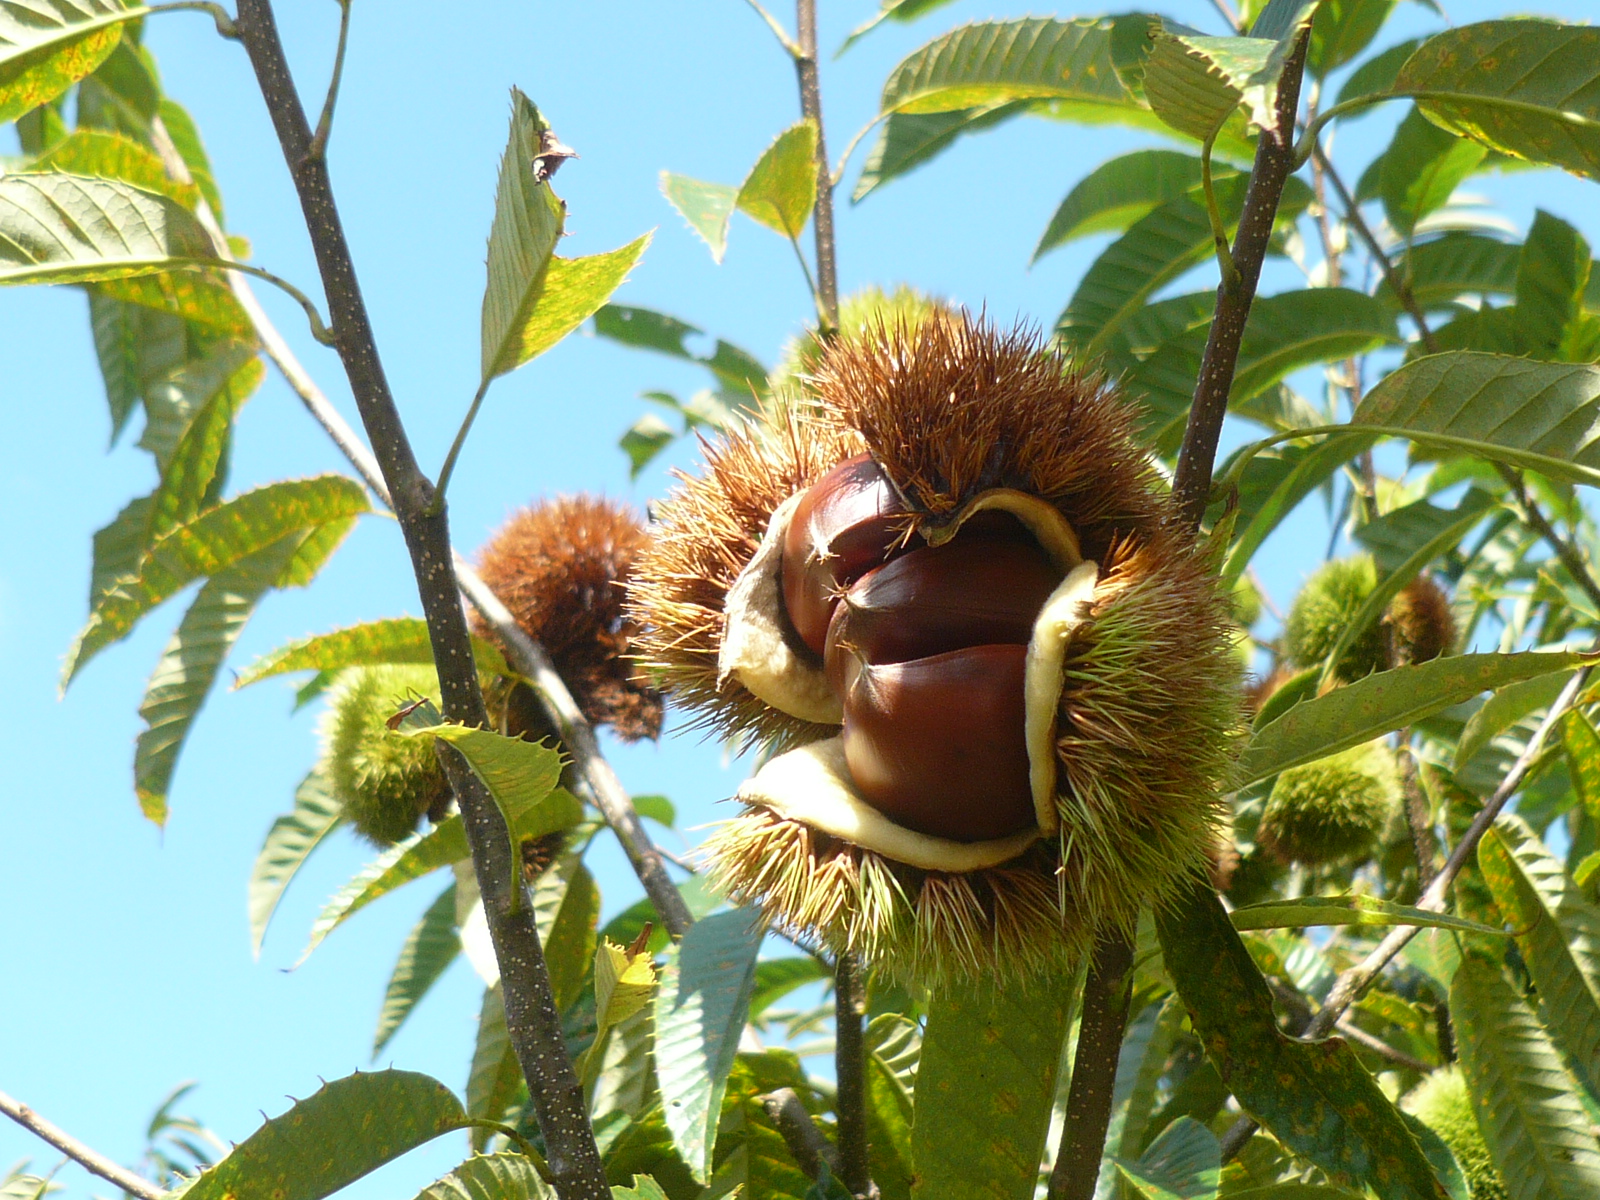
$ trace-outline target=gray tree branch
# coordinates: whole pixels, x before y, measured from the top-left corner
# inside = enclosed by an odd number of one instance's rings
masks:
[[[167,1194],[165,1190],[105,1157],[59,1128],[27,1106],[0,1091],[0,1112],[60,1151],[92,1173],[142,1200],[159,1200]]]

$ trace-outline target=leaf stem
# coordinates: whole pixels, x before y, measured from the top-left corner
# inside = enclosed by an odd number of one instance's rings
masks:
[[[779,22],[758,0],[745,0],[749,5],[764,21],[782,46],[792,57],[799,59],[803,52],[800,47]]]
[[[830,177],[830,186],[836,188],[842,180],[844,172],[850,158],[864,137],[881,123],[893,114],[884,112],[877,115],[857,132],[848,143]]]
[[[1522,473],[1503,464],[1496,464],[1499,472],[1512,489],[1520,516],[1524,523],[1535,529],[1553,550],[1579,586],[1591,600],[1600,606],[1600,587],[1579,549],[1557,531],[1527,490]]]
[[[816,0],[797,0],[798,53],[795,57],[802,115],[814,122],[817,132],[817,192],[813,221],[817,275],[818,315],[823,334],[829,337],[838,327],[838,291],[833,194],[834,187],[825,140],[817,51]]]
[[[470,727],[487,728],[488,722],[455,573],[446,514],[431,512],[434,490],[417,463],[386,378],[332,190],[325,159],[309,153],[312,133],[291,77],[270,0],[239,0],[238,26],[302,206],[336,330],[335,343],[409,550],[438,671],[445,717]],[[560,1200],[610,1200],[611,1195],[587,1114],[582,1088],[570,1060],[538,933],[528,906],[513,916],[511,891],[520,884],[503,815],[489,793],[457,751],[439,745],[439,757],[459,804],[502,978],[509,1038],[527,1083]]]
[[[335,58],[328,90],[308,152],[315,157],[325,157],[327,145],[330,137],[334,110],[341,82],[346,57],[352,5],[352,0],[336,0],[341,10],[339,32]]]
[[[1173,482],[1172,503],[1176,518],[1191,529],[1199,529],[1210,495],[1213,464],[1227,407],[1242,338],[1286,181],[1293,169],[1294,151],[1289,138],[1294,125],[1309,38],[1309,27],[1300,33],[1284,65],[1276,101],[1277,133],[1262,131],[1231,254],[1239,276],[1233,287],[1225,274],[1219,285],[1214,319],[1210,329]]]
[[[1047,1200],[1090,1200],[1095,1194],[1112,1104],[1114,1081],[1130,1003],[1134,948],[1128,936],[1115,929],[1097,941],[1084,984],[1080,1029],[1060,1143],[1049,1183]]]
[[[462,448],[479,412],[491,381],[486,378],[479,386],[447,454],[436,483],[431,515],[442,511],[445,501],[445,494]]]
[[[296,300],[305,312],[312,336],[321,344],[332,347],[336,344],[334,336],[318,311],[313,301],[297,287],[286,280],[262,268],[232,260],[193,259],[189,260],[173,260],[203,267],[220,267],[231,272],[237,272],[258,278],[275,286]]]
[[[89,1171],[141,1200],[159,1200],[167,1194],[165,1190],[105,1157],[59,1128],[27,1106],[0,1091],[0,1112],[37,1136]]]
[[[232,17],[222,5],[204,0],[174,0],[174,2],[152,5],[149,10],[152,14],[161,12],[180,11],[200,11],[212,16],[219,35],[230,40],[238,40],[238,33]]]
[[[789,238],[790,243],[793,248],[809,292],[820,316],[822,312],[822,302],[815,278],[806,259],[797,237],[791,234]]]
[[[1225,227],[1215,193],[1212,168],[1212,150],[1220,126],[1202,144],[1201,160],[1203,192],[1217,257],[1224,287],[1233,290],[1240,286],[1242,276],[1234,261]]]

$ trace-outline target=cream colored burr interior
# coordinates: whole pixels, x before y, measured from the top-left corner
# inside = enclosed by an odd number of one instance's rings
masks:
[[[1057,714],[1065,680],[1064,673],[1066,654],[1074,631],[1088,619],[1088,610],[1098,578],[1098,565],[1085,560],[1073,568],[1048,599],[1036,618],[1025,661],[1025,735],[1030,768],[1030,784],[1040,833],[1053,834],[1060,824],[1056,802],[1058,763],[1056,749]]]

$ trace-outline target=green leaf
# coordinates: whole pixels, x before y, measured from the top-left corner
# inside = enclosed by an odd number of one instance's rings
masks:
[[[1318,926],[1407,926],[1444,928],[1502,937],[1502,930],[1475,921],[1383,900],[1369,895],[1351,894],[1338,896],[1317,896],[1257,903],[1235,909],[1229,914],[1234,928],[1241,931]]]
[[[369,510],[364,490],[353,480],[337,474],[277,483],[248,492],[206,512],[154,541],[135,575],[124,578],[106,592],[67,657],[63,686],[100,650],[125,636],[142,616],[194,580],[220,574],[287,537],[331,526],[343,534],[349,520]]]
[[[431,987],[460,954],[460,941],[456,926],[456,886],[452,882],[428,908],[406,938],[388,983],[375,1034],[372,1055],[377,1058]]]
[[[630,460],[630,481],[636,481],[641,472],[669,445],[678,438],[678,434],[655,414],[646,414],[634,423],[619,440],[618,444]]]
[[[233,686],[239,689],[266,678],[303,670],[334,671],[349,667],[388,664],[432,664],[433,655],[426,622],[413,618],[392,618],[373,621],[298,640],[262,656],[240,673]],[[514,674],[495,645],[475,636],[472,640],[474,657],[480,671],[511,678]]]
[[[638,307],[607,304],[594,314],[594,330],[596,334],[629,346],[651,350],[701,365],[711,373],[722,395],[731,397],[735,407],[747,406],[757,397],[768,392],[768,375],[762,364],[751,353],[718,338],[710,356],[693,353],[686,342],[689,337],[704,334],[700,328],[669,315]]]
[[[313,770],[296,789],[294,810],[275,820],[252,867],[248,892],[248,908],[253,956],[258,958],[267,927],[289,883],[314,850],[343,822],[342,810],[320,770]]]
[[[807,118],[788,128],[764,151],[740,187],[735,202],[738,209],[769,228],[793,240],[801,234],[815,204],[818,178],[817,148],[818,136],[816,123]]]
[[[1519,341],[1540,358],[1556,357],[1565,334],[1582,313],[1583,300],[1591,271],[1590,245],[1571,224],[1538,209],[1521,252],[1516,285],[1515,320],[1520,333]]]
[[[541,135],[549,128],[535,106],[519,89],[513,88],[510,133],[500,167],[494,214],[488,245],[487,281],[482,310],[481,379],[484,383],[515,368],[532,355],[520,356],[522,332],[532,316],[550,262],[564,227],[565,204],[555,196],[548,183],[535,178],[533,164],[540,147]]]
[[[1586,365],[1546,363],[1467,350],[1422,357],[1389,374],[1363,398],[1350,423],[1412,440],[1431,449],[1460,452],[1537,471],[1558,479],[1600,487],[1600,369]]]
[[[92,332],[111,415],[111,444],[115,444],[133,411],[140,404],[145,384],[161,372],[185,361],[189,353],[189,327],[180,317],[109,297],[93,287],[88,292]]]
[[[241,349],[233,358],[243,369],[227,375],[218,390],[200,405],[163,465],[160,483],[153,495],[146,538],[158,538],[199,516],[222,466],[237,414],[262,372],[248,369],[255,360],[253,352]]]
[[[576,1001],[588,976],[595,952],[600,893],[593,877],[576,853],[562,856],[539,876],[534,888],[533,905],[557,1011],[564,1012]]]
[[[504,1121],[523,1081],[519,1064],[510,1043],[500,984],[496,983],[485,990],[466,1092],[468,1115],[477,1120]],[[473,1150],[481,1152],[494,1135],[491,1129],[477,1126],[469,1135]]]
[[[1469,718],[1458,740],[1451,770],[1459,774],[1465,766],[1497,736],[1533,712],[1545,708],[1556,699],[1572,675],[1572,671],[1566,670],[1523,681],[1498,690]]]
[[[220,225],[224,219],[224,210],[221,193],[216,184],[212,167],[197,128],[186,110],[176,102],[163,95],[159,105],[159,115],[173,144],[214,214]],[[247,256],[236,254],[240,259]]]
[[[1340,1183],[1365,1183],[1385,1200],[1448,1200],[1413,1134],[1349,1046],[1339,1037],[1312,1043],[1291,1038],[1276,1027],[1270,990],[1210,886],[1197,883],[1180,903],[1163,906],[1155,915],[1165,963],[1208,1055],[1243,1108],[1295,1154],[1311,1161]]]
[[[1391,574],[1400,570],[1421,551],[1451,532],[1474,512],[1481,519],[1495,502],[1494,497],[1477,489],[1470,489],[1454,509],[1441,508],[1424,499],[1391,511],[1355,531],[1355,538],[1372,556],[1380,572]],[[1455,539],[1446,538],[1444,544],[1453,545]]]
[[[1421,43],[1421,39],[1409,39],[1379,52],[1351,72],[1341,87],[1336,99],[1338,106],[1359,97],[1389,92],[1399,71]],[[1345,120],[1353,120],[1371,113],[1375,109],[1369,107],[1353,109],[1341,117]]]
[[[907,23],[945,6],[951,0],[880,0],[880,10],[852,31],[836,53],[835,57],[840,56],[862,37],[887,19]]]
[[[1487,691],[1590,661],[1585,654],[1564,651],[1457,655],[1377,673],[1297,705],[1281,717],[1255,732],[1241,759],[1234,784],[1241,787],[1370,740]]]
[[[462,756],[493,797],[508,826],[511,863],[521,864],[520,842],[527,837],[538,837],[581,821],[582,809],[570,794],[557,787],[562,765],[562,754],[554,748],[489,731],[450,724],[424,724],[419,720],[403,722],[399,731],[412,736],[434,736],[450,743]],[[422,709],[411,716],[420,717]]]
[[[210,578],[200,590],[167,645],[149,681],[138,711],[146,726],[137,737],[134,764],[135,790],[142,812],[159,826],[166,822],[168,790],[182,745],[225,659],[264,594],[278,584],[306,538],[305,533],[292,534]]]
[[[668,797],[657,794],[646,794],[633,796],[634,807],[640,816],[653,820],[669,828],[674,828],[676,820],[676,809]]]
[[[74,83],[96,70],[121,40],[123,24],[150,11],[144,6],[126,6],[117,0],[33,0],[24,8],[8,7],[0,11],[0,123],[6,123],[61,96]]]
[[[33,169],[120,180],[148,192],[167,196],[191,211],[196,207],[200,194],[196,185],[180,183],[168,174],[162,161],[152,150],[129,137],[110,131],[89,128],[77,130],[37,159],[32,165]]]
[[[1487,152],[1481,144],[1454,135],[1427,120],[1415,106],[1401,122],[1381,160],[1379,172],[1379,194],[1391,226],[1403,237],[1408,239],[1421,219],[1445,206],[1458,186],[1477,169]]]
[[[642,1008],[622,1022],[608,1027],[595,1070],[590,1105],[591,1118],[603,1155],[619,1134],[643,1113],[654,1096],[654,1033],[649,1008]]]
[[[1111,22],[1104,20],[1061,21],[1032,18],[1012,21],[968,24],[941,37],[910,54],[888,76],[880,102],[881,113],[943,113],[1023,99],[1067,100],[1097,107],[1138,107],[1113,64]]]
[[[1592,1125],[1576,1093],[1577,1085],[1561,1062],[1560,1055],[1528,1004],[1517,994],[1498,966],[1472,953],[1464,956],[1450,987],[1450,1013],[1456,1029],[1458,1050],[1479,1126],[1499,1174],[1509,1186],[1510,1200],[1585,1200],[1600,1194],[1600,1160]]]
[[[1519,259],[1519,247],[1484,235],[1465,232],[1449,232],[1436,239],[1410,245],[1397,260],[1397,269],[1408,282],[1413,297],[1426,309],[1449,305],[1462,295],[1511,295],[1515,288]],[[1403,309],[1386,280],[1377,287],[1376,296],[1397,312]]]
[[[612,1190],[613,1200],[669,1200],[667,1194],[649,1177],[636,1175],[633,1179],[634,1187],[628,1188],[613,1185]]]
[[[1591,1088],[1600,1087],[1600,912],[1566,873],[1562,864],[1519,817],[1502,813],[1479,844],[1478,861],[1483,877],[1516,937],[1516,941],[1546,1015],[1546,1025],[1555,1044],[1566,1053]]]
[[[720,264],[725,254],[728,226],[740,189],[735,186],[702,181],[662,170],[660,178],[660,191],[710,249],[714,262]]]
[[[1183,27],[1162,29],[1144,66],[1144,94],[1152,109],[1171,127],[1203,141],[1212,137],[1240,104],[1246,106],[1252,125],[1275,133],[1279,119],[1276,111],[1278,84],[1290,52],[1316,10],[1316,0],[1294,0],[1266,8],[1247,37],[1203,37]]]
[[[805,984],[830,977],[827,967],[815,958],[806,956],[767,960],[757,963],[754,986],[748,1012],[748,1020],[755,1021],[772,1005]]]
[[[575,259],[566,259],[552,256],[525,296],[521,323],[508,330],[489,377],[505,374],[550,349],[587,320],[610,298],[639,260],[652,237],[648,233],[616,250]]]
[[[422,1074],[392,1070],[357,1074],[329,1083],[282,1115],[270,1120],[184,1190],[189,1200],[320,1200],[404,1153],[440,1135],[466,1126],[466,1116],[458,1100],[440,1082]]]
[[[1137,1160],[1115,1159],[1118,1171],[1144,1200],[1211,1200],[1216,1196],[1221,1172],[1221,1151],[1216,1135],[1192,1118],[1184,1116],[1170,1124]]]
[[[912,1133],[915,1173],[912,1194],[918,1200],[1028,1200],[1032,1197],[1048,1130],[1061,1047],[1067,1033],[1070,989],[1057,981],[1022,992],[997,990],[983,980],[964,988],[955,986],[931,998],[916,1082],[916,1113]]]
[[[1577,173],[1600,179],[1600,48],[1600,29],[1534,20],[1498,20],[1467,25],[1437,34],[1423,43],[1404,65],[1393,84],[1394,92],[1412,95],[1428,118],[1444,128],[1517,158],[1553,164]]]
[[[732,1068],[754,984],[756,959],[764,931],[751,909],[740,909],[710,916],[694,924],[678,945],[669,949],[654,1007],[657,1074],[667,1122],[675,1146],[697,1181],[704,1183],[710,1178],[716,1133],[729,1072]]]
[[[190,212],[174,200],[117,180],[50,172],[0,175],[0,285],[83,283],[168,272],[196,262],[216,261],[206,232]]]
[[[460,815],[455,815],[390,847],[360,870],[328,900],[311,927],[307,945],[295,965],[303,963],[327,935],[360,909],[404,885],[433,871],[471,857]]]
[[[1123,155],[1102,164],[1079,181],[1061,202],[1033,254],[1034,263],[1045,253],[1076,238],[1109,231],[1120,233],[1161,204],[1193,192],[1202,182],[1201,161],[1195,156],[1172,150],[1146,149]]]
[[[491,1155],[475,1155],[419,1193],[415,1200],[556,1200],[557,1194],[553,1187],[545,1182],[533,1160],[519,1153],[504,1152]]]
[[[1393,10],[1396,0],[1322,0],[1313,20],[1307,58],[1307,69],[1316,79],[1323,79],[1332,71],[1354,59],[1371,43]]]
[[[866,159],[852,197],[852,203],[858,203],[879,186],[906,174],[936,157],[962,136],[990,128],[1012,117],[1034,110],[1035,101],[998,101],[971,108],[925,114],[896,112],[886,118]]]
[[[1095,1200],[1113,1200],[1127,1191],[1119,1186],[1115,1160],[1120,1156],[1133,1162],[1144,1147],[1158,1087],[1185,1016],[1176,996],[1148,1003],[1128,1025],[1121,1045],[1113,1085],[1111,1115],[1103,1145],[1101,1166],[1095,1190]]]
[[[1600,822],[1600,735],[1587,714],[1579,709],[1568,713],[1563,722],[1562,739],[1570,776],[1579,801],[1588,815]]]

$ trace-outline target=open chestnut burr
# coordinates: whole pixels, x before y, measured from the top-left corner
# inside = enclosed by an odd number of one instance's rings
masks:
[[[737,793],[742,809],[705,847],[714,874],[735,901],[756,903],[785,930],[933,985],[961,973],[1016,980],[1068,966],[1108,922],[1131,930],[1141,906],[1160,903],[1206,865],[1242,704],[1224,602],[1190,535],[1167,524],[1160,479],[1131,435],[1135,415],[1100,375],[1082,370],[1026,332],[1003,333],[943,309],[913,328],[878,329],[829,347],[804,394],[781,401],[707,451],[707,467],[659,506],[653,540],[630,581],[630,613],[643,629],[636,643],[675,700],[709,726],[777,751]]]

